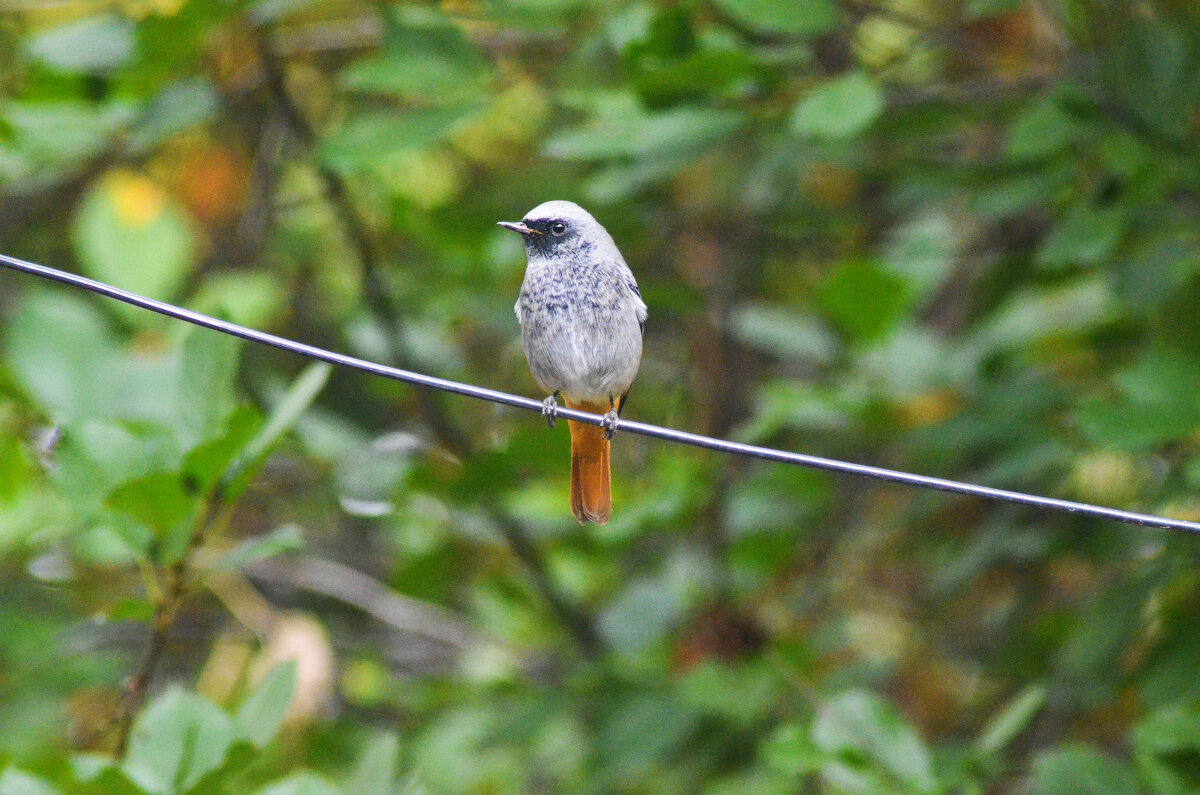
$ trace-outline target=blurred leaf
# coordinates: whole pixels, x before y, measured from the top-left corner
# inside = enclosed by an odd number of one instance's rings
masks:
[[[1061,268],[1071,265],[1083,265],[1100,263],[1108,260],[1125,233],[1129,220],[1124,209],[1119,207],[1100,208],[1078,205],[1071,208],[1054,228],[1038,250],[1036,260],[1045,268]]]
[[[246,446],[239,461],[237,476],[230,481],[227,493],[230,497],[237,496],[246,485],[280,437],[291,429],[324,388],[332,371],[332,365],[324,362],[313,362],[303,371],[275,406],[266,423]]]
[[[1024,731],[1045,703],[1047,692],[1046,687],[1041,685],[1028,685],[1010,700],[987,724],[975,742],[975,749],[986,754],[995,754],[1000,752],[1022,732]]]
[[[342,791],[318,775],[305,771],[301,771],[293,774],[278,782],[264,786],[256,791],[256,795],[341,795]]]
[[[948,212],[931,210],[921,214],[915,215],[899,225],[888,242],[885,257],[887,263],[911,285],[918,300],[926,300],[939,288],[951,273],[955,263],[957,240],[953,221]]]
[[[969,18],[994,16],[1017,11],[1027,0],[966,0],[963,10],[964,16]]]
[[[907,281],[888,267],[874,260],[855,260],[844,265],[822,282],[819,295],[820,304],[832,321],[850,336],[863,340],[875,339],[888,332],[912,304],[914,297]]]
[[[599,627],[607,642],[620,651],[631,653],[642,650],[645,646],[662,637],[683,615],[683,608],[667,584],[661,581],[646,578],[636,581],[628,585],[600,616]]]
[[[161,187],[144,176],[129,171],[114,171],[95,183],[84,196],[72,228],[72,239],[76,253],[86,274],[96,279],[148,297],[169,300],[177,294],[193,267],[196,246],[192,226],[185,212]],[[124,304],[115,304],[129,321],[144,325],[158,316]]]
[[[0,99],[0,118],[11,133],[16,149],[31,159],[35,167],[61,169],[97,154],[110,145],[110,139],[134,118],[136,107],[130,103],[116,100],[99,105],[89,103],[69,101],[20,102]]]
[[[1034,759],[1030,791],[1036,795],[1136,795],[1139,791],[1135,778],[1128,768],[1087,745],[1072,745],[1040,754]]]
[[[830,79],[810,91],[795,109],[792,118],[792,129],[799,134],[831,139],[851,138],[867,130],[881,115],[885,106],[884,94],[878,83],[865,73],[855,71]]]
[[[126,514],[154,531],[160,539],[170,536],[185,520],[189,519],[196,507],[196,498],[185,492],[176,473],[168,472],[153,472],[142,477],[126,482],[109,495],[107,502],[111,509]]]
[[[1002,305],[995,310],[967,336],[963,343],[964,352],[976,357],[987,356],[1019,346],[1026,346],[1044,338],[1075,334],[1091,330],[1112,318],[1115,313],[1111,292],[1103,280],[1085,278],[1054,287],[1026,289],[1015,293]]]
[[[71,769],[80,795],[145,795],[146,791],[132,782],[110,757],[93,754],[76,754],[70,758]]]
[[[76,296],[53,296],[43,293],[30,296],[16,316],[3,326],[7,365],[24,388],[58,419],[107,414],[112,402],[111,387],[107,382],[116,366],[115,343],[111,330],[92,306]]]
[[[381,164],[381,160],[397,154],[426,147],[442,140],[452,133],[457,125],[479,112],[480,106],[474,103],[460,103],[445,107],[409,110],[400,114],[394,111],[364,112],[349,116],[341,127],[326,137],[320,145],[320,158],[336,170],[349,173],[374,169]]]
[[[664,761],[667,754],[682,743],[697,725],[699,717],[694,711],[676,702],[669,691],[658,694],[633,694],[619,698],[609,705],[600,721],[595,746],[609,776],[615,781],[628,781],[630,777],[638,777],[654,769]]]
[[[813,724],[812,735],[814,744],[829,756],[822,768],[823,774],[833,785],[855,789],[846,785],[859,779],[858,774],[864,771],[871,775],[876,771],[904,787],[905,791],[931,792],[937,789],[929,753],[913,728],[895,708],[866,691],[848,691],[833,698],[821,707]]]
[[[487,75],[486,63],[459,27],[451,23],[445,15],[430,9],[410,5],[384,8],[386,20],[384,46],[375,56],[354,63],[340,74],[340,81],[347,90],[392,95],[443,105],[478,96]]]
[[[165,795],[187,791],[210,772],[220,767],[234,738],[233,728],[229,719],[220,709],[201,697],[187,693],[177,688],[171,688],[143,709],[136,721],[131,735],[128,753],[122,765],[126,774],[147,792]]]
[[[246,539],[233,549],[224,555],[213,565],[213,569],[224,570],[238,569],[284,553],[302,549],[304,545],[301,529],[296,524],[287,524],[261,535]]]
[[[205,279],[188,305],[201,313],[219,316],[241,325],[257,328],[271,325],[283,309],[288,293],[278,274],[270,272],[239,272],[216,273]]]
[[[184,457],[181,469],[184,483],[198,493],[206,493],[231,471],[232,466],[243,454],[247,446],[257,435],[263,423],[257,411],[248,406],[241,406],[228,416],[220,433],[193,447]]]
[[[269,743],[275,736],[289,708],[296,685],[297,663],[292,660],[275,665],[239,707],[231,727],[233,738],[246,740],[260,748]]]
[[[1019,161],[1035,160],[1065,151],[1087,132],[1087,126],[1063,109],[1060,97],[1048,96],[1034,102],[1012,121],[1006,148],[1006,152],[1011,159]]]
[[[745,117],[738,112],[699,107],[680,106],[658,113],[647,113],[630,104],[619,116],[599,116],[586,126],[567,129],[550,138],[545,145],[545,153],[550,157],[571,160],[605,160],[616,157],[659,158],[694,154],[728,137],[744,124]]]
[[[827,32],[837,24],[838,14],[835,5],[829,0],[716,0],[721,10],[740,23],[762,32],[804,35],[815,35]]]
[[[186,447],[192,447],[199,441],[209,439],[221,430],[235,403],[234,382],[243,342],[238,338],[206,329],[192,327],[188,330],[182,349],[182,372],[180,377],[178,398],[180,407],[178,427]]]
[[[129,138],[131,145],[137,148],[147,148],[161,143],[170,137],[209,120],[217,113],[219,100],[216,88],[203,78],[189,78],[167,85],[148,102],[144,112],[139,115],[138,125]]]
[[[1134,760],[1139,770],[1155,792],[1165,795],[1180,795],[1200,790],[1200,714],[1182,706],[1155,711],[1132,730],[1132,741]]]
[[[60,791],[45,781],[35,777],[13,766],[7,766],[0,773],[0,795],[57,795]]]
[[[816,747],[807,728],[794,724],[784,724],[776,729],[760,748],[760,755],[769,767],[791,776],[802,776],[817,772],[826,758],[825,752]]]
[[[730,318],[735,335],[743,344],[774,355],[812,361],[819,364],[828,364],[837,351],[837,341],[819,321],[805,314],[779,306],[756,304],[743,304],[735,309]]]
[[[356,764],[352,775],[346,785],[346,791],[358,795],[390,795],[397,791],[397,763],[399,752],[399,742],[395,733],[384,733],[376,736],[370,740],[362,751]]]
[[[134,29],[128,20],[114,15],[101,15],[63,25],[38,34],[28,41],[26,48],[29,55],[53,67],[70,72],[107,72],[126,64],[133,56],[135,44]]]
[[[756,406],[753,418],[739,433],[740,438],[752,442],[767,439],[785,427],[808,430],[835,431],[849,427],[854,416],[865,407],[868,396],[863,390],[844,390],[826,387],[815,387],[799,381],[769,381],[759,389],[755,399]]]
[[[1200,388],[1200,365],[1190,353],[1160,345],[1151,347],[1132,365],[1116,374],[1115,379],[1122,397],[1115,400],[1096,398],[1081,403],[1074,417],[1080,428],[1097,446],[1136,450],[1188,436],[1200,426],[1200,406],[1194,398]]]
[[[775,674],[766,668],[749,663],[741,665],[723,665],[711,660],[705,660],[681,677],[677,686],[682,701],[705,713],[726,719],[737,725],[754,726],[774,707],[777,694]]]

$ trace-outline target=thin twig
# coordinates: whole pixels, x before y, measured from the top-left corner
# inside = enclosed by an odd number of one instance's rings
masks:
[[[467,621],[447,609],[399,594],[363,572],[335,561],[313,556],[305,556],[283,561],[268,560],[254,565],[248,572],[251,576],[325,595],[355,607],[379,621],[399,631],[419,635],[461,651],[487,642]]]
[[[192,556],[200,546],[221,509],[223,502],[219,490],[209,498],[201,519],[194,528],[186,548],[179,558],[166,569],[164,588],[155,600],[151,631],[146,650],[136,671],[124,681],[116,718],[118,727],[117,742],[114,757],[119,761],[126,755],[134,721],[143,704],[152,678],[165,650],[170,631],[187,589]]]

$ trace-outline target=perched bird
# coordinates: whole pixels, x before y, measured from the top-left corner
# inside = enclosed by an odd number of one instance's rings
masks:
[[[626,396],[639,368],[647,309],[633,275],[608,232],[586,210],[568,201],[550,201],[533,208],[521,222],[500,222],[501,226],[519,233],[524,237],[527,260],[525,276],[515,310],[521,326],[523,349],[534,378],[541,387],[551,393],[544,401],[543,414],[552,427],[558,407],[556,397],[563,397],[568,408],[605,415],[603,427],[569,421],[571,437],[571,509],[578,522],[606,523],[611,515],[609,443]]]

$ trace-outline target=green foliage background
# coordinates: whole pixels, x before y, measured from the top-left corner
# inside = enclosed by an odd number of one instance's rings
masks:
[[[1200,486],[1200,12],[1191,0],[625,0],[468,0],[433,3],[279,0],[14,0],[0,9],[0,250],[365,359],[540,398],[521,357],[512,307],[524,269],[520,242],[495,226],[552,197],[580,201],[614,233],[650,304],[645,358],[626,416],[732,439],[1195,520]],[[535,416],[325,368],[8,272],[0,273],[0,793],[922,792],[1179,793],[1200,791],[1200,540],[755,462],[620,435],[614,443],[615,518],[607,527],[576,526],[567,509],[567,437]]]

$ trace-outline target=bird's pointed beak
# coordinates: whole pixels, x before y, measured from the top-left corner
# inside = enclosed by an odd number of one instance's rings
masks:
[[[529,227],[523,222],[514,222],[500,221],[497,225],[525,236],[543,234]]]

